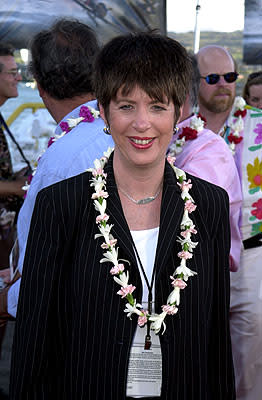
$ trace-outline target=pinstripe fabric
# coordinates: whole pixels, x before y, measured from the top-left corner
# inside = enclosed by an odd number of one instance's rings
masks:
[[[129,320],[123,312],[125,302],[116,294],[117,286],[110,275],[108,265],[98,263],[102,256],[101,241],[93,239],[97,229],[89,184],[90,174],[85,173],[46,188],[39,193],[33,215],[24,265],[13,350],[10,391],[10,399],[45,400],[52,398],[67,400],[124,400],[129,352],[136,326],[136,319]],[[228,214],[228,197],[223,189],[191,176],[193,184],[192,194],[198,206],[192,218],[198,230],[197,238],[199,242],[189,266],[199,274],[188,282],[188,286],[181,296],[181,303],[177,316],[167,316],[167,331],[160,337],[163,359],[162,400],[227,400],[235,399],[233,371],[228,321],[229,297],[229,283],[228,260],[230,241]],[[161,214],[160,230],[155,262],[156,274],[156,312],[164,304],[170,291],[169,277],[178,263],[177,253],[180,249],[176,240],[183,211],[183,204],[173,171],[170,166],[166,164]],[[113,235],[118,238],[119,256],[132,262],[129,268],[132,282],[136,287],[136,299],[141,300],[142,286],[132,246],[132,239],[122,209],[115,184],[111,159],[106,167],[109,197],[107,208],[113,228]]]

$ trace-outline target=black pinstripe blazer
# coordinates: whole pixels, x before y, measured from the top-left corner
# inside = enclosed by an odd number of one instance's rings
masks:
[[[109,273],[109,265],[98,263],[102,256],[101,239],[94,240],[94,236],[98,231],[95,222],[96,213],[91,200],[90,173],[85,173],[46,188],[39,193],[33,215],[25,259],[14,340],[11,372],[10,399],[48,400],[52,398],[70,400],[125,400],[125,394],[129,352],[136,326],[136,318],[129,320],[123,312],[125,301],[115,294],[118,288]],[[161,400],[230,400],[235,398],[234,380],[228,319],[229,301],[229,270],[228,263],[230,242],[227,193],[222,189],[190,175],[193,185],[191,193],[198,207],[192,217],[198,231],[195,239],[199,242],[189,266],[199,274],[189,280],[186,290],[182,291],[178,315],[166,317],[167,327],[166,332],[160,336],[163,364]],[[161,308],[171,290],[169,277],[179,263],[177,256],[180,247],[176,241],[184,207],[175,176],[170,166],[166,164],[165,171],[159,235],[155,263],[156,274],[155,295],[157,312],[161,312]],[[107,187],[109,194],[107,209],[113,228],[112,233],[118,240],[120,258],[127,259],[132,263],[129,268],[132,283],[136,286],[136,298],[140,302],[142,294],[142,285],[132,245],[132,239],[123,213],[114,178],[111,158],[106,168],[108,174]]]

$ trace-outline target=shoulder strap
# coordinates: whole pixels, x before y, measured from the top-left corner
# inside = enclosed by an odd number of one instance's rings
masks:
[[[20,146],[16,140],[14,136],[11,132],[3,117],[0,112],[0,124],[3,125],[4,128],[10,137],[11,139],[15,144],[20,154],[30,170],[31,172],[32,170],[30,163],[26,157],[25,156]]]

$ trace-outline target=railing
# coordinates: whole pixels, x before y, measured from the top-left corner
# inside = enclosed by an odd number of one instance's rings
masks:
[[[29,103],[24,103],[22,104],[18,107],[16,109],[9,117],[6,122],[9,127],[14,121],[25,109],[30,108],[32,109],[32,113],[35,113],[37,109],[44,108],[45,108],[45,105],[43,103],[39,102],[33,103],[35,102],[27,102]]]

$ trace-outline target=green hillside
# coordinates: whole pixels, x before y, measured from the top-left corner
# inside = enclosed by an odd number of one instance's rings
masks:
[[[243,47],[242,43],[243,37],[243,31],[227,32],[215,32],[203,31],[200,35],[200,47],[202,47],[211,44],[215,44],[220,45],[226,47],[230,51],[237,63],[240,76],[237,82],[237,93],[241,94],[243,86],[249,73],[262,69],[262,66],[255,66],[243,64]],[[175,39],[185,46],[187,50],[193,51],[194,41],[194,32],[180,33],[168,32],[168,36]]]

